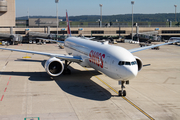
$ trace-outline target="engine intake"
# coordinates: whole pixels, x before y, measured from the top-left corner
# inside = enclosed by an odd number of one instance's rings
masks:
[[[137,62],[138,67],[138,71],[140,71],[142,69],[143,65],[142,61],[139,57],[135,56],[134,56]]]
[[[46,61],[45,65],[45,69],[48,74],[52,76],[57,76],[61,75],[64,69],[64,66],[61,60],[54,57],[52,58],[50,58],[50,59]]]

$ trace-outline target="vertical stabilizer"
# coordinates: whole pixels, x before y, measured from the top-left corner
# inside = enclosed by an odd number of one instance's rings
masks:
[[[66,16],[67,28],[67,32],[68,36],[72,37],[71,36],[71,33],[69,21],[67,9],[66,12]]]

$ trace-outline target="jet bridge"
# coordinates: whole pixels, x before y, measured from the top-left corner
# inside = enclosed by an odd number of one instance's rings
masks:
[[[29,39],[30,44],[33,40],[33,43],[35,43],[39,41],[39,39],[38,40],[35,38],[40,38],[49,39],[56,39],[56,35],[54,34],[43,33],[37,32],[30,32],[28,33]]]
[[[36,37],[49,38],[49,34],[47,33],[34,32],[29,32],[28,35],[29,33],[29,37]]]
[[[44,33],[36,32],[30,32],[28,33],[29,39],[30,44],[31,42],[36,43],[34,42],[39,42],[39,39],[36,38],[42,38],[46,39],[57,40],[57,39],[61,41],[63,41],[68,37],[63,35],[58,35],[58,36],[55,34]]]
[[[160,36],[158,31],[156,31],[160,29],[156,28],[155,31],[152,31],[139,33],[139,28],[138,23],[133,24],[136,26],[136,33],[133,33],[133,38],[136,38],[134,39],[141,42],[150,41],[160,41],[161,40],[161,36]]]
[[[154,41],[160,41],[161,40],[161,36],[158,35],[158,31],[151,31],[149,32],[145,32],[137,34],[135,35],[138,37],[139,37],[139,39],[147,41],[147,40]],[[137,35],[138,35],[139,36],[137,36]]]
[[[22,42],[22,36],[19,34],[10,34],[0,33],[0,41],[2,42],[3,41],[7,41],[7,45],[11,44],[9,45],[13,44],[11,45],[16,45]]]

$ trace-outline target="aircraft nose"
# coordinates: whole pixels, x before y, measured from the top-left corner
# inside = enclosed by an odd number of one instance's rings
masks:
[[[127,67],[126,70],[126,78],[124,78],[128,80],[132,79],[137,76],[138,71],[136,67],[134,67],[130,66],[132,67]]]

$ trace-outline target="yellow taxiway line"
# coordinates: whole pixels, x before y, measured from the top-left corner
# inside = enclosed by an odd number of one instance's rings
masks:
[[[142,113],[146,116],[151,120],[156,120],[149,115],[136,105],[129,100],[125,97],[122,97],[123,99],[127,101],[127,102],[133,106]],[[101,79],[95,75],[91,72],[95,77],[108,87],[112,90],[117,94],[118,94],[118,91],[117,91],[105,82]],[[84,69],[88,71],[88,69],[84,68]]]

